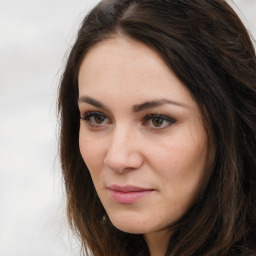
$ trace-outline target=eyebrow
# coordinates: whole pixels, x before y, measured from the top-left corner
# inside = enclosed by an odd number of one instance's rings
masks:
[[[81,96],[80,98],[79,96],[78,103],[83,103],[81,102],[87,103],[94,106],[99,108],[108,109],[106,106],[99,101],[96,100],[90,97],[86,96]]]
[[[158,107],[167,104],[171,104],[176,106],[185,108],[189,108],[186,104],[180,103],[172,100],[166,99],[162,99],[158,100],[148,101],[138,105],[134,105],[132,109],[133,109],[134,112],[139,112],[146,109],[151,108]]]
[[[134,105],[132,108],[133,113],[134,112],[138,112],[142,111],[146,109],[157,107],[167,104],[171,104],[176,106],[185,108],[189,108],[189,106],[183,103],[182,103],[167,99],[159,99],[161,100],[157,100],[147,101],[141,104]],[[108,109],[104,104],[99,101],[87,96],[82,96],[78,98],[78,103],[82,102],[87,103],[96,107],[101,108],[108,110]]]

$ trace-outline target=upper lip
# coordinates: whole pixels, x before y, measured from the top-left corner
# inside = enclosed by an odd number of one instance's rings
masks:
[[[127,185],[123,186],[115,185],[115,184],[108,187],[111,190],[123,192],[133,192],[148,191],[154,190],[155,189],[149,188],[145,188],[132,185]]]

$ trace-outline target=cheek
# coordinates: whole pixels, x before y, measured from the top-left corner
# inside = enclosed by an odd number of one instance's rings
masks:
[[[103,146],[104,146],[104,142],[98,139],[91,135],[87,132],[85,132],[82,130],[80,130],[79,137],[79,146],[81,155],[91,174],[95,174],[101,169],[102,165],[104,162],[105,152]]]
[[[156,175],[162,179],[162,185],[163,189],[169,192],[171,191],[170,196],[174,193],[181,196],[193,193],[199,183],[204,171],[205,171],[207,158],[207,149],[204,137],[197,140],[195,140],[190,136],[181,136],[174,140],[169,139],[168,143],[156,146],[154,152],[148,151],[150,164],[156,172]]]
[[[205,164],[206,156],[206,150],[203,144],[195,144],[193,143],[189,144],[189,142],[183,143],[180,140],[178,144],[173,141],[169,143],[164,145],[159,145],[152,151],[148,150],[149,160],[156,168],[156,170],[163,170],[170,169],[170,171],[178,170],[183,173],[188,171],[192,172],[197,170],[202,168],[198,168]]]

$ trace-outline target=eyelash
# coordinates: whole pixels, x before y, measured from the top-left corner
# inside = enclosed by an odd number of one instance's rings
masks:
[[[154,130],[155,129],[163,129],[168,127],[176,123],[176,120],[167,116],[159,114],[150,114],[144,117],[143,125],[146,125],[151,119],[151,123],[152,122],[154,118],[160,120],[164,121],[162,122],[167,122],[167,124],[163,127],[152,126]]]
[[[95,116],[101,117],[99,116],[106,118],[108,117],[104,114],[100,112],[89,112],[85,114],[80,117],[80,119],[86,121],[87,124],[92,127],[99,128],[97,127],[102,127],[102,124],[96,124],[91,121],[90,120],[91,117],[97,117]]]
[[[161,127],[161,123],[159,127],[152,125],[150,128],[159,130],[164,129],[176,123],[177,121],[174,119],[164,115],[158,114],[149,114],[144,117],[142,123],[143,126],[147,126],[147,125],[151,120],[151,123],[154,119],[158,119],[158,121],[166,122],[167,123],[163,126],[165,127]],[[90,120],[93,117],[103,117],[104,119],[103,123],[108,117],[104,114],[100,112],[89,112],[80,116],[81,120],[87,121],[85,122],[91,127],[96,128],[100,128],[104,126],[106,124],[108,124],[108,122],[103,124],[99,123],[97,124],[94,119],[94,121]]]

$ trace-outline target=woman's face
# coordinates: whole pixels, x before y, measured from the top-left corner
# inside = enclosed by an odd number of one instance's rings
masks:
[[[196,192],[207,164],[207,135],[203,125],[202,117],[196,102],[192,99],[184,85],[166,65],[156,52],[143,44],[127,38],[116,38],[101,42],[89,51],[83,60],[79,73],[79,98],[78,102],[81,115],[79,143],[82,156],[90,172],[97,193],[113,225],[126,232],[133,233],[153,234],[158,231],[164,230],[183,215],[191,204],[192,199]]]

